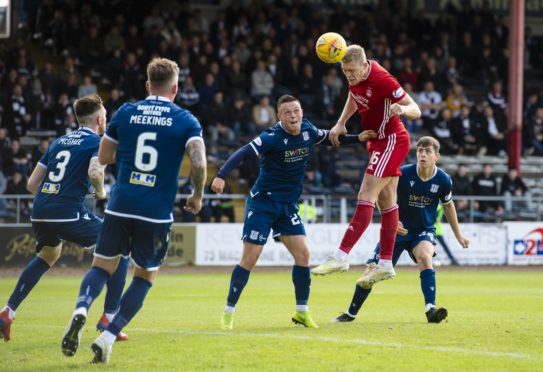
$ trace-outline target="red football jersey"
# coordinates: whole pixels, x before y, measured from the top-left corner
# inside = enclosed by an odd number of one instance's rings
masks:
[[[390,106],[404,98],[406,94],[398,82],[392,75],[376,62],[368,60],[370,67],[370,72],[365,80],[354,86],[349,85],[350,94],[356,103],[361,117],[364,129],[370,129],[376,131],[378,135],[377,139],[383,139],[390,134],[404,132],[405,128],[398,115],[390,117],[388,113]]]

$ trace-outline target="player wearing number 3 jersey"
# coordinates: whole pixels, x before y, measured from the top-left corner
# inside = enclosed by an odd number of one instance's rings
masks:
[[[400,167],[410,148],[409,136],[398,115],[404,115],[412,120],[421,116],[420,108],[388,72],[376,62],[367,59],[363,48],[358,45],[350,45],[342,61],[342,69],[349,83],[349,95],[342,114],[330,133],[331,141],[336,144],[339,135],[346,133],[345,123],[358,109],[364,128],[376,131],[378,136],[368,141],[367,148],[370,154],[370,159],[358,196],[358,203],[350,224],[336,253],[328,258],[326,262],[312,270],[313,274],[321,275],[348,270],[347,256],[371,222],[376,202],[379,201],[382,219],[380,237],[381,259],[376,269],[370,272],[365,280],[373,282],[391,278],[395,275],[392,263],[392,255],[399,218],[396,193],[398,178],[401,174]]]
[[[117,181],[113,187],[101,232],[97,242],[92,268],[86,275],[82,282],[76,306],[62,342],[62,349],[65,355],[70,356],[77,350],[80,336],[89,307],[102,290],[104,284],[115,269],[120,258],[130,256],[136,266],[133,281],[122,297],[120,309],[103,334],[94,341],[92,348],[95,355],[94,362],[107,362],[115,339],[122,329],[138,312],[167,253],[174,201],[178,185],[178,175],[184,153],[187,152],[192,162],[191,176],[195,193],[188,198],[186,209],[197,214],[201,207],[206,171],[205,149],[199,122],[192,114],[173,103],[177,93],[179,68],[175,62],[160,57],[151,61],[147,68],[148,80],[146,86],[150,96],[142,101],[124,104],[114,116],[100,144],[98,159],[101,164],[117,163]]]

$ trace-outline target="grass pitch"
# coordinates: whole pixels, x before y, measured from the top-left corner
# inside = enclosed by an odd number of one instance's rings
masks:
[[[142,310],[125,330],[131,340],[115,344],[108,369],[117,370],[306,370],[310,371],[393,370],[541,370],[543,365],[543,274],[539,272],[511,272],[437,271],[438,304],[449,309],[448,321],[437,325],[426,323],[418,272],[400,268],[395,280],[377,284],[357,318],[353,323],[329,324],[331,319],[347,309],[359,273],[355,271],[324,277],[313,277],[310,308],[321,329],[307,329],[291,325],[290,318],[294,308],[294,294],[289,272],[254,272],[237,307],[233,332],[219,331],[219,323],[228,288],[230,274],[163,274],[155,283]],[[89,365],[92,355],[89,346],[97,335],[94,326],[102,311],[103,295],[96,300],[89,316],[79,351],[73,358],[64,358],[60,346],[62,334],[72,312],[80,282],[81,276],[51,276],[44,278],[18,310],[12,329],[12,341],[0,344],[0,370],[65,370],[82,369],[97,370],[105,367]],[[2,277],[0,281],[0,303],[5,303],[16,281],[15,277]]]

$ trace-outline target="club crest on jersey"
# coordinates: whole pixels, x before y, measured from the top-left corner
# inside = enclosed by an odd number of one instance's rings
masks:
[[[260,137],[256,137],[258,138],[255,138],[253,142],[257,145],[260,146],[262,146],[262,141]]]
[[[439,185],[436,184],[432,184],[431,187],[430,192],[435,193],[437,193],[439,188]]]
[[[410,186],[413,187],[415,183],[414,181],[410,181]]]
[[[47,182],[44,182],[44,183],[41,190],[42,193],[53,194],[58,194],[60,189],[60,184],[51,183]]]
[[[403,89],[400,87],[394,91],[393,92],[392,94],[394,98],[398,98],[402,96],[403,94]]]
[[[304,141],[308,141],[309,140],[309,136],[308,132],[305,131],[301,134],[303,135],[303,139]]]
[[[372,95],[372,92],[370,88],[369,87],[366,91],[366,95],[369,97],[373,96]]]
[[[156,175],[137,172],[133,171],[131,174],[130,179],[130,183],[132,184],[145,186],[150,187],[154,187],[156,180]]]
[[[284,138],[286,139],[283,139],[284,144],[286,145],[288,143],[288,139]]]

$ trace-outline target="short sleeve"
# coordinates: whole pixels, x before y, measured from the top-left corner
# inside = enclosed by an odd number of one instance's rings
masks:
[[[450,177],[449,176],[444,184],[443,192],[441,193],[440,198],[441,203],[444,204],[448,203],[453,200],[452,199],[452,181]]]
[[[267,152],[271,147],[272,149],[274,142],[275,144],[276,137],[273,132],[263,131],[259,136],[249,143],[250,145],[257,155],[260,155]]]
[[[98,157],[100,141],[100,139],[96,139],[94,142],[91,153],[91,158],[93,158]]]
[[[200,122],[198,120],[194,115],[190,114],[188,114],[186,118],[188,122],[187,128],[187,135],[186,137],[187,139],[185,147],[189,143],[195,140],[204,142],[203,141],[203,134]]]
[[[402,100],[405,97],[406,93],[396,79],[392,75],[388,74],[384,80],[383,87],[384,98],[390,98],[392,103],[395,103]]]
[[[113,116],[108,126],[104,135],[106,138],[117,144],[119,143],[118,136],[118,128],[120,121],[121,116],[124,106],[124,104]]]
[[[42,155],[38,163],[38,165],[40,165],[46,168],[47,168],[49,159],[49,150]]]

